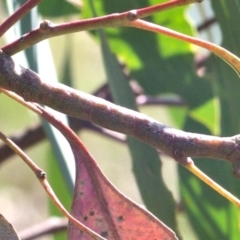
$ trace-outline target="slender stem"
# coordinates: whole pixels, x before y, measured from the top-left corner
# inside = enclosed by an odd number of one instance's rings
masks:
[[[193,162],[190,164],[182,165],[190,171],[200,179],[216,191],[225,198],[227,199],[231,202],[238,207],[240,207],[240,200],[233,195],[227,191],[222,187],[215,182],[205,174],[198,168],[195,166]]]
[[[237,73],[240,77],[240,59],[232,53],[222,47],[219,46],[213,43],[199,39],[183,34],[158,25],[153,23],[148,22],[143,20],[134,20],[136,21],[129,22],[128,25],[129,26],[142,29],[149,31],[156,32],[154,33],[159,33],[178,39],[204,48],[212,52],[221,58],[233,68]]]
[[[44,172],[22,151],[12,140],[8,138],[1,132],[0,133],[0,139],[6,144],[17,154],[21,157],[24,161],[32,170],[38,178],[41,178],[40,175],[44,174]]]
[[[2,92],[6,95],[13,99],[17,102],[30,109],[34,112],[39,115],[41,113],[40,110],[31,103],[24,101],[23,98],[20,97],[16,94],[15,93],[2,88],[0,88],[0,93]]]
[[[118,27],[124,24],[124,22],[129,21],[127,18],[127,13],[122,13],[120,14],[113,14],[100,17],[76,21],[73,21],[69,23],[65,23],[54,25],[49,21],[46,20],[42,22],[38,28],[24,35],[17,40],[3,47],[2,46],[2,50],[9,55],[13,55],[16,53],[26,49],[46,39],[53,37],[82,31],[91,30],[97,29],[103,27]]]
[[[18,21],[25,15],[33,8],[41,2],[43,0],[29,0],[24,4],[16,11],[9,17],[0,25],[0,37]]]
[[[240,167],[238,163],[240,160],[240,135],[229,137],[217,137],[200,134],[190,133],[168,127],[145,115],[116,105],[107,101],[79,91],[58,83],[50,83],[41,80],[40,76],[34,72],[21,66],[16,63],[6,54],[0,51],[0,87],[7,89],[14,92],[23,97],[25,101],[37,102],[74,117],[91,121],[103,127],[126,134],[131,135],[145,142],[162,151],[181,163],[188,163],[188,157],[202,157],[222,159],[231,162],[234,168],[234,172],[237,177],[240,177]]]
[[[6,53],[11,56],[18,52],[30,47],[39,42],[49,38],[61,35],[82,31],[91,30],[102,28],[111,27],[119,27],[128,26],[129,22],[133,21],[139,18],[143,18],[158,12],[180,6],[196,2],[202,2],[199,0],[174,0],[169,2],[160,4],[153,6],[121,13],[117,13],[95,18],[87,19],[54,25],[50,21],[44,20],[40,25],[40,27],[24,35],[19,39],[1,48]]]
[[[98,240],[102,240],[106,239],[102,237],[101,236],[94,232],[89,228],[84,225],[76,219],[69,213],[68,212],[61,203],[55,194],[47,180],[46,175],[46,173],[35,164],[18,146],[8,138],[1,132],[0,133],[0,139],[6,143],[11,149],[17,153],[32,170],[36,175],[41,184],[51,199],[61,212],[75,225],[81,230],[93,239]],[[27,106],[32,110],[40,115],[42,115],[42,111],[34,105],[32,104],[28,104]]]
[[[44,188],[54,203],[63,214],[76,226],[82,231],[94,240],[106,240],[106,239],[102,237],[80,222],[69,213],[63,206],[59,200],[56,196],[46,178],[44,178],[42,184]]]
[[[158,5],[147,8],[129,11],[119,14],[117,13],[99,17],[66,23],[54,25],[49,21],[43,21],[40,25],[40,27],[26,34],[19,39],[12,43],[2,47],[2,50],[9,55],[12,55],[33,45],[41,41],[51,37],[62,35],[85,30],[90,30],[107,27],[133,27],[143,29],[145,30],[163,34],[191,43],[209,50],[214,53],[225,61],[240,75],[240,59],[232,53],[221,47],[212,43],[182,34],[177,32],[155,24],[143,20],[137,19],[145,16],[146,13],[152,14],[154,9],[159,12],[162,8],[159,6],[170,6],[166,3],[162,5]],[[189,3],[195,1],[187,0],[175,0],[170,3],[184,4]],[[178,6],[173,4],[172,6]]]
[[[143,94],[138,96],[137,95],[136,100],[137,104],[141,106],[155,105],[164,106],[164,105],[168,106],[172,106],[185,107],[186,105],[186,103],[180,98],[169,98],[148,96]]]

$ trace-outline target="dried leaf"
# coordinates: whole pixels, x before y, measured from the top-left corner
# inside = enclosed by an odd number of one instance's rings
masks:
[[[122,239],[126,240],[131,239],[139,239],[143,240],[156,239],[177,239],[174,233],[165,225],[150,213],[146,210],[140,207],[127,198],[116,189],[107,179],[103,174],[92,157],[89,154],[85,148],[77,144],[72,145],[74,154],[76,159],[76,183],[72,206],[72,215],[87,226],[102,236],[107,239]],[[74,240],[79,239],[91,239],[70,223],[68,229],[68,239]]]
[[[20,240],[13,226],[0,214],[0,239],[3,240]]]

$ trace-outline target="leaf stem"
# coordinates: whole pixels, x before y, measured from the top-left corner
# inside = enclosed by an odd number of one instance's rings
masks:
[[[194,162],[189,163],[191,164],[182,164],[182,166],[184,166],[186,168],[196,176],[221,195],[225,198],[227,199],[239,208],[240,206],[240,200],[226,190],[218,184],[215,182],[204,173],[198,168],[195,166]]]
[[[18,146],[8,138],[0,131],[0,139],[6,143],[16,154],[18,154],[31,169],[35,174],[43,187],[51,199],[61,212],[75,225],[81,230],[93,239],[98,240],[105,240],[105,238],[101,237],[101,236],[94,232],[89,228],[84,225],[76,219],[66,210],[57,197],[51,187],[47,180],[46,175],[46,173],[35,164]],[[28,104],[27,106],[30,107],[35,113],[37,108],[37,107],[32,104]],[[41,116],[41,109],[37,111]],[[21,101],[22,104],[25,101]]]
[[[221,58],[233,68],[237,73],[240,77],[240,59],[235,55],[229,51],[222,47],[210,42],[195,38],[178,32],[164,27],[153,23],[138,19],[138,20],[133,21],[128,23],[128,27],[129,26],[136,28],[142,29],[153,32],[162,34],[193,44],[204,48],[210,51],[215,54]]]
[[[43,40],[53,37],[57,36],[76,32],[96,29],[100,28],[113,27],[133,27],[167,35],[174,38],[191,43],[209,50],[214,53],[221,58],[226,62],[240,75],[240,59],[236,56],[227,50],[215,44],[189,36],[177,32],[155,24],[139,19],[140,18],[145,17],[154,13],[174,7],[195,2],[201,2],[196,0],[175,0],[169,2],[149,7],[136,10],[133,10],[121,13],[117,13],[99,17],[55,25],[53,25],[50,21],[46,20],[41,23],[40,27],[24,35],[17,40],[3,47],[2,46],[2,50],[9,55],[12,55],[33,45]]]

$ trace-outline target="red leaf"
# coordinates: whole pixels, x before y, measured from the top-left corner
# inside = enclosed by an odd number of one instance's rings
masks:
[[[168,240],[177,239],[174,233],[165,225],[150,213],[131,201],[118,191],[107,179],[103,174],[92,157],[80,143],[72,145],[72,146],[76,161],[76,183],[72,206],[72,215],[84,224],[102,236],[107,239],[122,239],[126,240],[135,239],[143,240],[156,239],[161,239]],[[74,240],[81,239],[90,239],[87,235],[83,233],[76,227],[70,223],[68,230],[68,239]]]
[[[136,240],[176,240],[177,238],[172,230],[170,229],[150,213],[131,201],[118,191],[107,179],[101,171],[78,137],[66,126],[56,119],[44,109],[39,106],[37,107],[41,110],[41,114],[44,118],[55,126],[65,136],[72,148],[75,157],[76,165],[76,181],[72,206],[72,215],[85,225],[103,237],[110,240]],[[68,240],[90,240],[91,238],[80,230],[73,224],[69,222],[68,231]]]

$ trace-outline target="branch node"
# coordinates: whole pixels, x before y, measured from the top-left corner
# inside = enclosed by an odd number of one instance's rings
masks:
[[[137,10],[132,10],[127,13],[127,18],[129,21],[133,21],[137,19],[138,19],[138,17]]]
[[[20,39],[21,44],[24,40],[25,39],[24,36],[21,36]]]
[[[38,179],[45,179],[46,177],[46,173],[44,171],[40,170],[41,171],[36,172],[36,175]]]
[[[50,31],[52,23],[50,20],[45,20],[40,24],[40,28],[39,26],[41,32],[45,33]]]
[[[183,165],[193,164],[191,163],[193,162],[191,158],[185,156],[180,149],[176,149],[172,152],[172,156],[175,160],[176,161]]]

